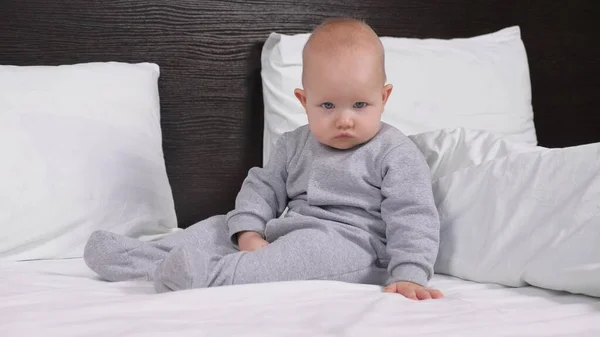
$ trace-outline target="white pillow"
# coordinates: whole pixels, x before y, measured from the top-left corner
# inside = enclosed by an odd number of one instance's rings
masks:
[[[150,63],[130,64],[109,62],[56,66],[0,66],[0,151],[2,158],[0,169],[0,259],[9,260],[48,259],[81,257],[84,244],[93,230],[103,229],[145,240],[174,231],[177,225],[173,199],[165,168],[162,147],[158,88],[159,66]]]
[[[456,170],[434,181],[433,186],[434,194],[441,221],[440,249],[435,267],[436,273],[450,275],[477,282],[489,282],[512,286],[532,285],[545,288],[600,297],[600,214],[600,143],[560,149],[542,149],[513,153],[472,166]]]
[[[513,153],[536,151],[544,148],[512,141],[506,138],[490,132],[481,130],[471,130],[463,128],[455,129],[444,129],[426,132],[408,136],[423,154],[431,170],[433,181],[460,169],[480,164],[490,160],[500,158]]]
[[[520,36],[520,27],[514,26],[492,33],[475,37],[445,40],[386,37],[381,38],[385,51],[388,80],[394,87],[382,119],[409,135],[438,129],[459,128],[486,130],[528,145],[538,145],[533,117],[529,71],[526,52]],[[262,50],[262,70],[264,105],[264,131],[263,156],[266,161],[275,142],[282,133],[307,123],[305,113],[293,92],[295,88],[301,88],[302,58],[300,53],[310,34],[290,35],[271,33]]]

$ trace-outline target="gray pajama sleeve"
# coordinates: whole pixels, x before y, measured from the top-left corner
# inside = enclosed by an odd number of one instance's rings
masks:
[[[287,172],[287,155],[286,144],[287,134],[283,134],[278,140],[267,164],[263,168],[255,167],[249,170],[248,174],[241,187],[240,191],[236,197],[235,208],[227,214],[226,221],[229,231],[230,238],[234,244],[237,244],[237,233],[244,231],[256,231],[264,237],[265,224],[270,220],[279,217],[286,208],[288,200],[286,188]]]
[[[383,159],[382,168],[383,179],[381,188],[383,197],[381,208],[382,218],[386,224],[387,250],[390,260],[388,267],[390,277],[387,283],[402,281],[407,281],[426,286],[433,273],[433,267],[438,253],[440,224],[438,213],[433,197],[430,171],[422,155],[412,142],[408,141],[391,149]]]

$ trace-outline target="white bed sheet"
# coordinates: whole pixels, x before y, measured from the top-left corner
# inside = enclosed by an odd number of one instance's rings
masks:
[[[68,260],[16,262],[0,262],[0,336],[7,337],[62,336],[92,337],[101,336],[196,336],[262,336],[369,336],[600,336],[600,299],[530,288],[511,289],[499,286],[474,283],[443,276],[436,276],[431,284],[445,291],[446,299],[433,301],[413,302],[398,295],[382,293],[378,287],[319,281],[278,283],[194,290],[154,295],[150,283],[138,282],[109,283],[98,280],[80,259]]]

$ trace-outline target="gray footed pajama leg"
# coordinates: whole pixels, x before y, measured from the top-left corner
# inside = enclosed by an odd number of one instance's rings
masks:
[[[386,270],[376,265],[376,255],[373,250],[362,244],[356,244],[334,231],[309,228],[304,228],[286,234],[264,248],[251,252],[241,252],[225,255],[208,252],[200,246],[180,246],[172,250],[157,268],[154,280],[156,292],[228,285],[300,280],[332,280],[370,284],[383,284],[387,276]]]
[[[175,246],[197,246],[215,254],[229,254],[237,251],[230,241],[224,215],[219,215],[207,219],[191,226],[183,231],[171,235],[156,241],[145,242],[135,239],[105,231],[95,231],[89,238],[84,251],[84,260],[90,269],[97,273],[102,278],[109,281],[123,281],[137,279],[152,281],[156,267]]]

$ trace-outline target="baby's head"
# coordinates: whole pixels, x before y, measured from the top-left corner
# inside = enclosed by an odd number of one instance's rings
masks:
[[[303,50],[303,68],[302,81],[303,89],[296,89],[295,94],[306,111],[311,132],[322,143],[338,149],[348,149],[368,141],[376,135],[379,130],[383,110],[392,89],[392,85],[386,85],[386,79],[383,47],[376,33],[366,24],[360,21],[351,19],[335,19],[326,21],[314,30]]]

